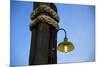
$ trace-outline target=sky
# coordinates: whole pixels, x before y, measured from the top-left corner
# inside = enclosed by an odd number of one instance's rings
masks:
[[[67,32],[68,40],[72,42],[73,43],[75,47],[74,51],[73,51],[69,53],[64,53],[57,51],[57,62],[58,64],[65,63],[69,63],[74,62],[72,63],[81,62],[85,62],[91,61],[89,62],[95,61],[95,7],[93,6],[88,5],[84,5],[66,4],[56,4],[58,11],[58,15],[59,13],[60,20],[59,24],[60,28],[64,28]],[[29,25],[31,21],[30,19],[30,15],[32,12],[33,4],[32,2],[28,2],[12,1],[11,4],[11,32],[11,48],[10,46],[11,52],[11,65],[28,65],[29,52],[30,48],[31,38],[31,31],[29,29]],[[59,31],[57,37],[57,43],[61,43],[59,42],[63,41],[64,36],[64,32],[63,31]]]

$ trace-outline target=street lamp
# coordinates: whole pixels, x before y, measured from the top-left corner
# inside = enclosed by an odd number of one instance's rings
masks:
[[[39,2],[35,2],[34,4],[33,11],[31,15],[31,18],[32,22],[30,24],[30,29],[32,34],[31,39],[30,55],[29,56],[29,65],[47,64],[56,64],[57,62],[57,52],[56,48],[57,49],[62,52],[66,52],[66,53],[71,51],[74,50],[74,47],[72,43],[68,41],[66,31],[62,28],[59,29],[59,24],[58,26],[59,18],[57,11],[56,5],[52,3],[45,3]],[[65,36],[64,41],[59,44],[57,48],[57,31],[60,31],[58,30],[63,30],[65,32]]]
[[[74,46],[72,42],[68,41],[66,30],[62,28],[61,28],[59,29],[58,28],[58,32],[60,30],[63,30],[65,34],[64,41],[60,43],[59,43],[57,48],[59,51],[67,53],[73,51],[75,47]]]

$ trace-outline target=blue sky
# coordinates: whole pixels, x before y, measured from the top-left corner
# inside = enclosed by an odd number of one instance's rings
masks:
[[[64,53],[57,51],[57,63],[65,63],[76,62],[93,61],[95,60],[95,8],[94,6],[84,5],[65,4],[56,4],[58,11],[58,13],[60,17],[60,21],[59,23],[60,27],[66,29],[69,41],[73,42],[74,46],[75,46],[75,50],[72,52],[68,53]],[[14,65],[28,65],[28,61],[29,53],[31,38],[31,31],[29,29],[29,25],[31,21],[30,19],[30,15],[32,11],[32,2],[22,2],[16,1],[18,2],[13,1],[12,3],[11,1],[11,64]],[[58,43],[62,41],[63,41],[64,36],[64,32],[63,31],[59,31],[58,33],[58,37],[57,42]]]

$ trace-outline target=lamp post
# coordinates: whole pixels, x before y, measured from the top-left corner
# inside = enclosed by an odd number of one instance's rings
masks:
[[[35,2],[34,5],[33,11],[31,15],[31,19],[32,21],[29,26],[30,27],[31,35],[31,44],[30,48],[29,61],[29,65],[33,65],[48,64],[57,64],[57,49],[62,52],[69,52],[73,50],[74,48],[73,44],[72,43],[68,41],[66,31],[64,29],[60,28],[59,27],[58,23],[59,21],[59,17],[57,12],[57,8],[56,8],[55,4],[51,3]],[[65,32],[65,36],[64,41],[59,44],[57,48],[57,33],[59,30],[63,30]]]
[[[58,23],[59,21],[59,17],[57,12],[57,8],[56,8],[55,4],[51,3],[35,2],[34,3],[33,10],[31,15],[31,19],[32,21],[29,26],[30,27],[31,35],[31,44],[30,48],[29,61],[29,65],[33,65],[48,64],[56,64],[57,62],[57,44],[56,46],[57,42],[57,31],[59,27]]]

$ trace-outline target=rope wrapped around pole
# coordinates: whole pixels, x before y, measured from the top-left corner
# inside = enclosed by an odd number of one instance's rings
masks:
[[[37,26],[40,22],[44,22],[52,26],[56,29],[59,29],[59,25],[58,24],[59,20],[59,16],[58,15],[53,9],[46,5],[43,5],[39,6],[32,12],[31,17],[32,22],[30,24],[30,30],[32,30],[34,26]],[[43,15],[44,12],[46,14]],[[42,16],[41,14],[42,13]]]

